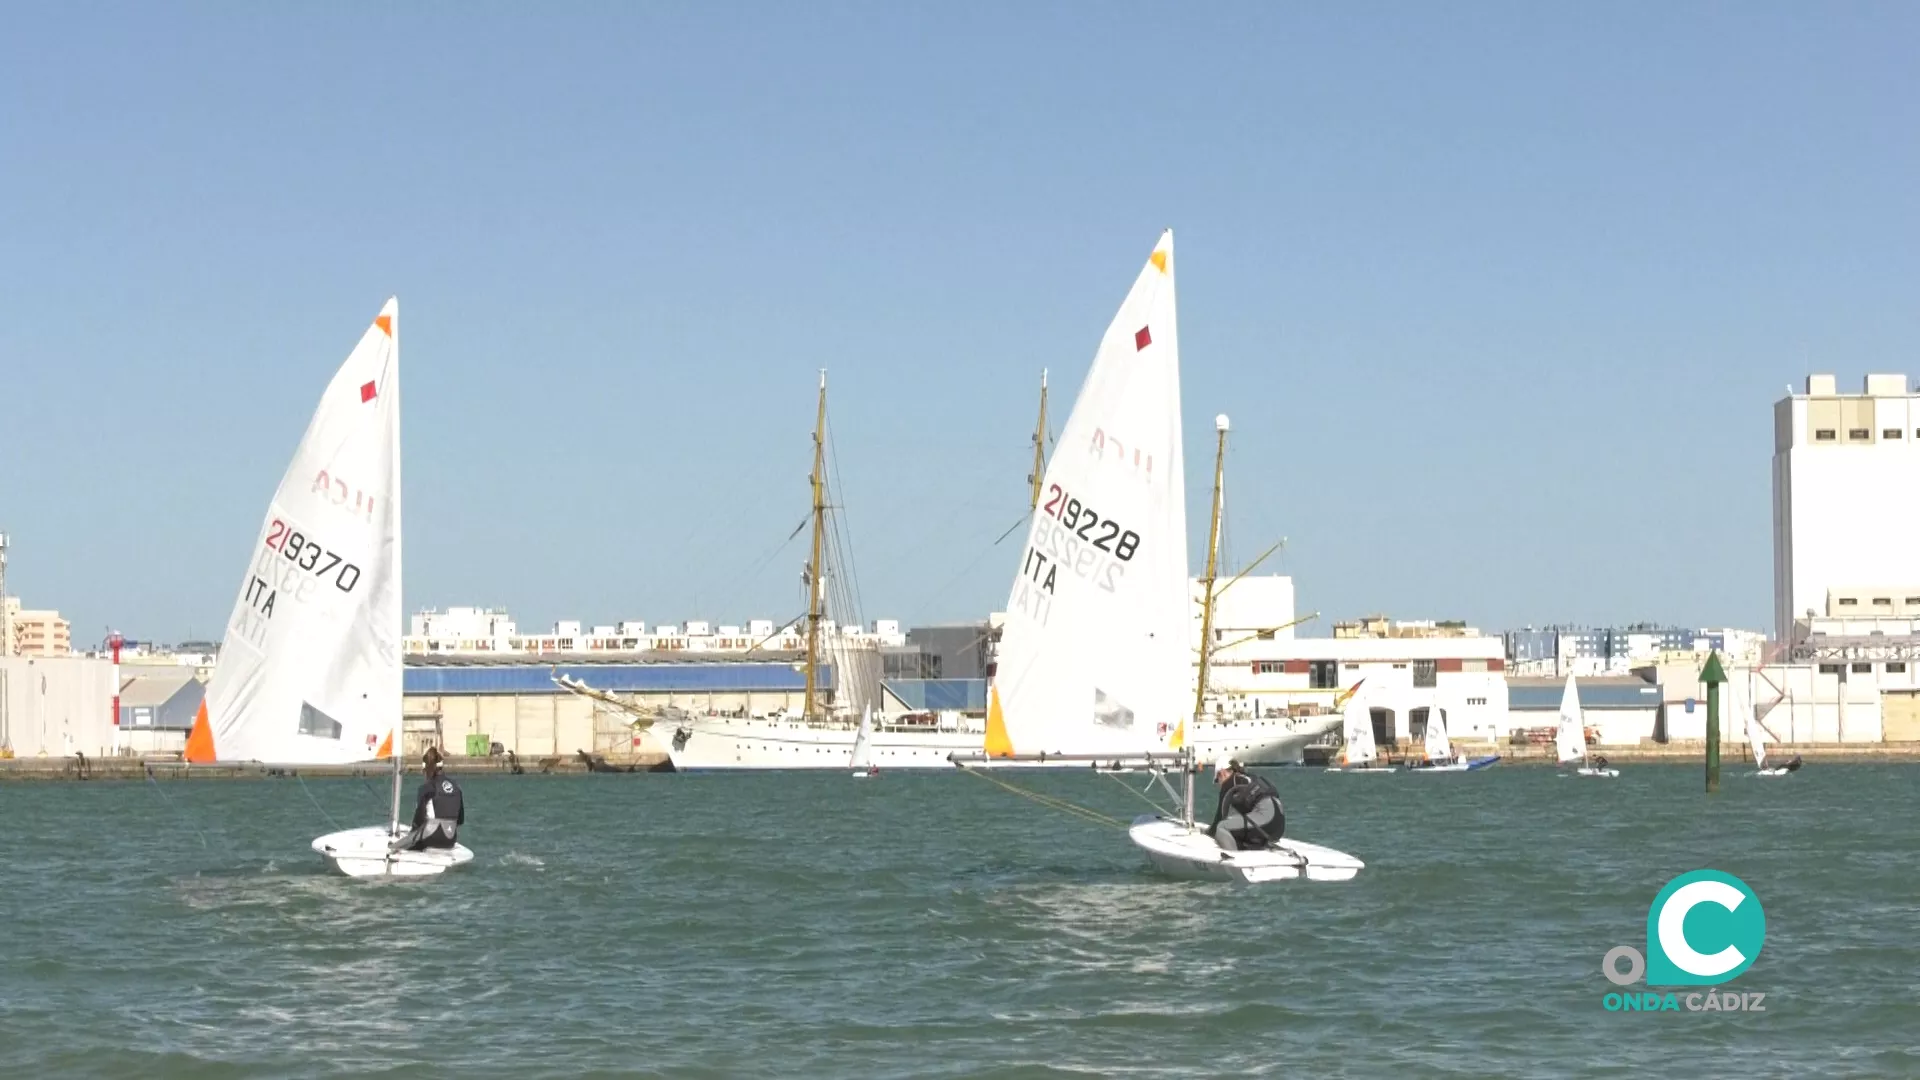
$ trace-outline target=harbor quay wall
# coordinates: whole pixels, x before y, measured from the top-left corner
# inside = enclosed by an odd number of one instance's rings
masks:
[[[408,694],[404,699],[403,720],[409,757],[417,757],[428,739],[455,753],[474,752],[470,747],[499,745],[502,752],[511,751],[522,758],[572,754],[581,750],[613,757],[665,753],[648,730],[635,731],[628,716],[587,699],[556,689],[519,693]],[[676,708],[698,713],[717,712],[744,715],[784,708],[797,714],[804,704],[804,691],[660,691],[624,692],[620,696],[642,708]]]
[[[1808,761],[1865,763],[1872,762],[1920,762],[1920,740],[1906,742],[1769,744],[1768,762],[1783,762],[1797,754]],[[1638,745],[1589,747],[1589,753],[1606,757],[1610,764],[1705,764],[1705,740],[1675,740],[1664,744],[1648,740]],[[1500,766],[1558,766],[1557,753],[1553,744],[1478,743],[1456,740],[1456,748],[1469,758],[1497,753],[1501,758]],[[1722,740],[1721,759],[1724,767],[1752,767],[1753,759],[1745,741]],[[1324,765],[1338,751],[1334,747],[1308,747],[1303,764]],[[1384,757],[1397,764],[1408,756],[1406,751],[1388,750]],[[1416,747],[1410,752],[1416,759],[1420,754]]]
[[[328,766],[272,767],[255,763],[226,763],[190,766],[173,757],[162,758],[49,756],[0,760],[0,781],[119,781],[242,780],[299,775],[304,778],[362,777],[377,780],[390,776],[391,765],[380,762]],[[519,760],[523,776],[584,774],[593,770],[575,754]],[[449,756],[446,768],[457,776],[511,774],[514,763],[504,756],[477,758]],[[639,753],[618,760],[606,758],[605,765],[616,772],[643,772],[668,768],[666,754]],[[421,770],[416,761],[405,770],[416,776]]]

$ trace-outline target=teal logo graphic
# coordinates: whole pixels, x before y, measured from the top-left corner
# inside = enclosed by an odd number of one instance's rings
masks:
[[[1645,952],[1623,944],[1606,952],[1601,971],[1615,987],[1634,987],[1644,976],[1647,986],[1712,987],[1737,978],[1757,960],[1766,937],[1766,918],[1758,895],[1741,879],[1722,871],[1703,869],[1683,874],[1668,882],[1654,898],[1647,915]],[[1630,991],[1606,994],[1602,1005],[1609,1011],[1765,1011],[1765,994],[1708,991],[1705,995]]]
[[[1760,900],[1751,888],[1734,875],[1705,868],[1676,877],[1657,894],[1648,913],[1646,959],[1648,985],[1715,985],[1727,982],[1748,969],[1759,955],[1766,935],[1766,919]]]

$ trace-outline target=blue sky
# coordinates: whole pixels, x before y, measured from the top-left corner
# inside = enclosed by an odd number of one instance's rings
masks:
[[[70,616],[76,637],[219,635],[267,501],[330,374],[389,292],[403,302],[408,606],[507,605],[521,621],[783,617],[799,610],[800,545],[777,550],[805,509],[814,370],[830,368],[835,442],[866,617],[967,618],[1004,605],[1019,549],[993,540],[1022,514],[1037,373],[1051,367],[1064,409],[1112,312],[1162,226],[1177,229],[1194,556],[1201,551],[1209,417],[1233,413],[1231,543],[1244,557],[1284,534],[1303,612],[1466,618],[1484,626],[1639,619],[1765,626],[1770,609],[1769,404],[1809,370],[1920,372],[1920,66],[1912,62],[1920,11],[1900,4],[1475,5],[661,4],[332,6],[295,15],[239,4],[15,7],[0,48],[0,424],[0,525],[15,537],[10,591]]]

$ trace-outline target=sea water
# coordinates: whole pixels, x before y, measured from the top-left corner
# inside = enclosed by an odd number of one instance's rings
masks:
[[[38,784],[0,786],[0,1076],[235,1077],[409,1076],[971,1077],[1192,1076],[1442,1077],[1920,1075],[1920,826],[1912,766],[1812,764],[1791,778],[1759,781],[1735,766],[1707,797],[1699,767],[1627,766],[1618,780],[1571,779],[1544,768],[1363,779],[1276,768],[1291,835],[1354,853],[1368,866],[1351,884],[1195,885],[1156,878],[1118,827],[1062,814],[957,770],[853,780],[843,773],[474,777],[465,781],[473,864],[436,881],[369,884],[330,875],[307,845],[323,831],[384,820],[387,792],[364,780]],[[1648,904],[1673,876],[1706,867],[1738,875],[1764,904],[1768,931],[1759,960],[1721,990],[1766,996],[1760,1011],[1608,1011],[1608,983],[1600,959],[1617,944],[1645,950]],[[1147,810],[1141,778],[1076,772],[1007,773],[1008,779],[1123,820]]]

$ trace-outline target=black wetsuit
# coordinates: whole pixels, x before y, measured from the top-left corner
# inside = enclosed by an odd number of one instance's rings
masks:
[[[1266,848],[1283,837],[1285,826],[1283,808],[1275,787],[1263,777],[1236,769],[1221,788],[1215,816],[1210,830],[1222,848],[1233,850]]]
[[[394,850],[419,850],[431,848],[451,848],[456,844],[458,826],[464,824],[464,798],[457,783],[443,772],[425,779],[419,789],[410,832],[395,842]]]

